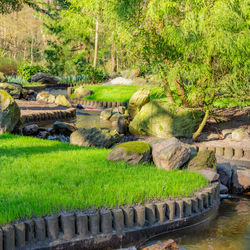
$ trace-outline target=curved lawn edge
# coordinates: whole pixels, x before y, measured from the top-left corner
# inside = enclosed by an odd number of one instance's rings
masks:
[[[116,247],[137,241],[142,237],[155,235],[164,232],[166,233],[170,231],[194,224],[203,220],[212,214],[218,208],[220,200],[220,192],[219,183],[217,182],[204,188],[189,198],[164,200],[157,202],[151,202],[144,205],[127,206],[114,209],[105,209],[80,211],[76,213],[62,213],[48,217],[38,218],[5,226],[0,229],[0,245],[2,244],[3,250],[28,247],[39,249],[56,249],[61,248],[74,249],[81,246],[81,249],[102,249],[108,246]]]

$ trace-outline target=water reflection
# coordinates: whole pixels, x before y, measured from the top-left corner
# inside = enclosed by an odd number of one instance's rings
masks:
[[[229,200],[223,200],[219,209],[217,217],[213,220],[211,220],[201,225],[174,233],[159,237],[153,240],[165,240],[171,238],[175,240],[181,248],[189,250],[250,250],[250,196],[238,197],[236,196]]]

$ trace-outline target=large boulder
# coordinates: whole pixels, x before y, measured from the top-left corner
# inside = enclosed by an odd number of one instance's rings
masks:
[[[40,82],[44,84],[56,84],[58,83],[58,79],[55,77],[45,73],[39,72],[33,76],[29,79],[28,78],[28,82]]]
[[[153,160],[157,168],[160,168],[166,170],[178,169],[182,167],[190,158],[191,154],[191,149],[182,143],[177,139],[173,137],[167,140],[161,140],[158,142],[151,142]]]
[[[55,104],[69,107],[72,107],[72,105],[67,99],[64,95],[58,95],[55,100]]]
[[[53,133],[59,134],[63,134],[67,136],[68,136],[72,133],[77,130],[77,128],[71,124],[59,121],[56,121],[53,125],[52,129]]]
[[[93,93],[92,91],[81,86],[82,87],[77,88],[74,92],[74,98],[79,99],[89,96]]]
[[[240,141],[239,142],[243,140],[248,139],[250,138],[247,130],[242,128],[237,129],[233,130],[232,135],[232,140],[236,141]]]
[[[2,89],[9,93],[14,99],[20,99],[22,94],[22,86],[20,84],[12,83],[3,82],[1,83],[0,81],[0,89]]]
[[[198,170],[197,172],[202,175],[210,182],[217,182],[219,179],[219,174],[215,172],[217,171],[207,169],[200,169],[202,170]]]
[[[36,124],[32,124],[30,125],[29,125],[25,127],[24,126],[23,133],[24,135],[31,136],[37,135],[39,132],[39,126]]]
[[[231,191],[234,193],[241,193],[245,191],[249,191],[250,189],[250,169],[242,168],[238,167],[234,167],[233,170],[232,178]]]
[[[217,173],[218,173],[220,177],[219,178],[221,183],[226,186],[229,187],[230,187],[231,183],[232,175],[232,169],[230,163],[221,163],[217,164]]]
[[[198,152],[198,154],[190,161],[188,165],[188,169],[193,170],[207,169],[211,169],[215,170],[217,165],[217,161],[216,159],[215,152],[214,151],[206,150],[204,151]]]
[[[56,100],[55,96],[45,91],[41,91],[43,92],[38,93],[36,99],[39,102],[43,102],[51,104],[55,103],[55,98]]]
[[[121,141],[123,137],[119,135],[117,131],[104,128],[92,128],[90,129],[80,129],[72,133],[70,137],[70,143],[74,145],[83,146],[92,146],[102,148],[110,148]]]
[[[139,113],[135,116],[133,120],[130,124],[129,129],[132,134],[136,136],[154,136],[163,138],[178,137],[191,137],[192,135],[197,129],[203,118],[204,113],[199,110],[190,109],[186,108],[179,108],[178,106],[162,101],[153,101],[143,106]]]
[[[19,125],[20,121],[20,110],[17,104],[13,98],[5,91],[0,89],[0,134],[4,133],[5,132],[13,132],[14,129]]]
[[[140,89],[135,93],[133,95],[130,99],[129,101],[128,108],[129,115],[130,115],[132,119],[134,118],[137,113],[138,115],[138,113],[144,105],[150,101],[150,91],[146,89],[142,88],[143,89]]]
[[[0,72],[0,83],[5,82],[7,82],[7,79],[5,75],[3,74],[5,73]]]
[[[111,151],[107,157],[107,160],[112,161],[124,161],[130,164],[134,164],[145,163],[149,162],[151,158],[151,149],[150,144],[145,142],[139,141],[132,141],[130,142],[126,142],[118,145]]]

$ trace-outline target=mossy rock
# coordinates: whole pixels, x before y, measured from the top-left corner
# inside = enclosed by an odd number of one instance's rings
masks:
[[[82,146],[104,148],[110,148],[121,141],[123,136],[119,135],[117,131],[104,128],[93,128],[89,129],[80,129],[72,133],[70,137],[70,143],[75,145]]]
[[[191,137],[192,135],[197,129],[202,120],[204,113],[200,110],[185,108],[181,108],[176,105],[161,101],[153,101],[143,106],[139,113],[135,116],[129,127],[130,133],[136,136],[154,136],[162,138],[181,137]]]
[[[36,99],[39,103],[39,101],[51,104],[55,103],[55,101],[56,97],[53,95],[45,91],[41,91],[43,92],[38,93]]]
[[[188,165],[188,169],[193,170],[209,169],[213,169],[216,170],[217,162],[216,158],[215,153],[214,151],[206,150],[204,151],[198,152],[198,154],[190,161]]]
[[[118,145],[111,151],[107,157],[107,160],[112,161],[123,161],[127,163],[132,164],[146,163],[150,161],[152,157],[150,144],[145,142],[139,141],[132,141],[124,143]]]
[[[64,106],[68,107],[72,107],[72,105],[67,99],[64,95],[58,95],[55,100],[55,104]]]
[[[17,104],[13,98],[4,90],[0,89],[0,134],[1,134],[5,132],[13,132],[13,131],[20,123],[20,110]]]
[[[74,92],[74,98],[79,99],[92,95],[93,93],[92,91],[83,87],[81,87],[77,88]]]
[[[0,89],[2,89],[9,93],[14,99],[20,99],[20,98],[22,94],[22,86],[20,84],[14,83],[0,82]]]
[[[128,112],[132,119],[133,118],[139,113],[139,112],[144,105],[150,101],[150,91],[146,89],[142,88],[143,89],[140,89],[135,93],[133,95],[130,99],[128,106]]]
[[[123,147],[125,150],[125,152],[130,153],[135,153],[142,154],[151,150],[149,149],[151,148],[149,143],[141,141],[129,141],[131,142],[126,142],[118,145],[115,147]]]
[[[7,78],[5,76],[3,72],[0,72],[0,83],[7,82]]]
[[[101,118],[105,120],[109,120],[111,118],[112,114],[112,108],[108,108],[108,109],[103,110],[100,115],[100,119]]]

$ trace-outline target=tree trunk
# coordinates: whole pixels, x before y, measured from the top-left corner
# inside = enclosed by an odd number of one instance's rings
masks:
[[[33,52],[34,42],[34,36],[32,33],[32,37],[31,44],[30,52],[31,66],[33,64],[34,58]]]
[[[209,108],[207,108],[205,114],[205,115],[200,125],[199,126],[198,130],[193,134],[193,140],[196,141],[198,137],[201,133],[203,129],[206,124],[207,120],[209,116],[210,111]]]
[[[111,68],[112,72],[116,72],[116,57],[115,48],[114,44],[112,44],[111,49]]]
[[[93,66],[96,70],[97,63],[98,51],[98,38],[99,32],[98,34],[99,30],[99,26],[98,19],[96,19],[96,27],[95,42],[95,48],[94,61]]]
[[[164,86],[165,91],[167,99],[168,99],[169,103],[175,103],[174,98],[173,98],[171,90],[169,84],[166,82]]]
[[[176,80],[176,85],[178,90],[178,94],[182,102],[182,104],[184,107],[188,107],[189,106],[189,102],[188,104],[184,88],[182,84],[181,84],[179,79]]]
[[[117,51],[116,52],[116,71],[119,72],[119,59]]]

